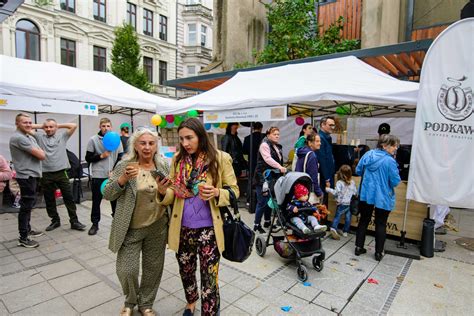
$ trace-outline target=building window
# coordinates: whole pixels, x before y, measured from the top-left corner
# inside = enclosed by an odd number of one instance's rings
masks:
[[[200,4],[201,2],[201,0],[186,0],[186,4],[189,5],[193,5]]]
[[[150,83],[153,83],[153,59],[148,57],[143,57],[143,62],[144,70]]]
[[[34,60],[40,60],[40,34],[39,30],[35,24],[28,20],[19,20],[16,25],[16,57],[18,58]]]
[[[159,38],[162,40],[166,41],[167,39],[167,17],[162,15],[160,15],[159,26],[160,27],[159,32]]]
[[[167,63],[163,61],[159,61],[159,84],[161,85],[165,84],[164,83],[167,79]]]
[[[143,33],[146,35],[153,36],[153,12],[149,10],[145,9],[144,8],[143,25]]]
[[[201,25],[201,46],[205,47],[206,46],[207,32],[207,27],[203,25]]]
[[[93,13],[94,19],[99,21],[106,22],[106,0],[93,0]]]
[[[195,76],[196,74],[196,66],[194,65],[190,65],[188,66],[187,67],[187,76]]]
[[[136,14],[136,5],[131,3],[127,2],[127,21],[136,31],[136,23],[137,19]]]
[[[188,45],[196,45],[197,41],[197,39],[196,24],[188,24]]]
[[[70,66],[75,67],[76,67],[76,45],[75,41],[70,40],[62,38],[61,39],[61,64]]]
[[[99,47],[94,45],[93,50],[93,69],[96,71],[100,71],[105,72],[106,70],[106,48]]]
[[[74,13],[75,13],[75,0],[61,0],[60,3],[60,8],[63,10],[68,11]]]

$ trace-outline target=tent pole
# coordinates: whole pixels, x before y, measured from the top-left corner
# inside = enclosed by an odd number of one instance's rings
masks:
[[[79,131],[78,135],[79,139],[78,140],[79,146],[78,150],[79,160],[81,160],[81,140],[82,128],[81,119],[81,115],[79,115],[78,118],[78,123]]]
[[[133,110],[134,109],[130,109],[131,125],[131,132],[133,132],[134,126],[133,115],[134,117]]]
[[[34,119],[36,125],[37,123],[37,113],[35,110],[34,115]]]
[[[248,166],[249,166],[248,172],[248,176],[247,191],[249,204],[248,209],[249,213],[253,213],[255,211],[252,209],[253,201],[252,183],[253,157],[253,140],[254,122],[251,122],[250,127],[250,141],[249,162]]]

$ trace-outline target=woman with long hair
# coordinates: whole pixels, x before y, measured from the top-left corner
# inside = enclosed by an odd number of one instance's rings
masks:
[[[178,134],[180,143],[178,151],[172,161],[169,179],[163,179],[160,183],[161,205],[173,205],[169,227],[168,244],[169,248],[175,251],[187,303],[183,315],[193,315],[199,295],[196,277],[197,258],[199,257],[201,278],[201,315],[215,315],[219,313],[220,302],[218,280],[219,260],[224,247],[223,223],[219,208],[230,204],[229,189],[233,191],[238,199],[239,191],[235,175],[232,168],[232,159],[229,154],[215,149],[208,136],[202,123],[197,118],[188,118],[179,125]]]
[[[264,216],[264,228],[270,227],[271,208],[267,205],[269,198],[268,193],[262,192],[262,188],[264,181],[263,173],[268,169],[278,169],[282,175],[288,170],[282,166],[283,162],[282,146],[279,144],[280,132],[278,127],[270,127],[267,131],[265,137],[260,145],[257,160],[257,164],[254,176],[254,182],[256,186],[257,202],[254,225],[254,231],[261,233],[265,233],[265,231],[261,225],[261,220]]]
[[[156,173],[167,175],[169,171],[168,165],[160,155],[158,149],[158,134],[150,128],[138,128],[129,140],[128,153],[125,158],[117,164],[105,186],[103,194],[106,200],[117,200],[117,206],[110,233],[109,248],[112,252],[117,253],[116,272],[125,296],[125,305],[120,312],[120,316],[132,316],[134,308],[137,304],[142,315],[151,316],[157,315],[152,308],[156,296],[163,271],[167,233],[168,216],[164,207],[158,204],[158,188],[163,185],[156,182]],[[139,284],[140,254],[142,258],[142,272],[141,280]]]
[[[298,152],[297,157],[297,161],[295,171],[301,172],[305,172],[309,174],[312,180],[312,186],[313,184],[312,192],[314,192],[318,198],[323,198],[323,193],[321,189],[319,180],[318,161],[317,157],[314,151],[320,149],[321,141],[319,135],[312,132],[310,133],[305,138],[305,144]]]
[[[305,123],[302,127],[301,131],[300,131],[298,140],[297,141],[294,146],[295,150],[296,150],[305,146],[306,141],[306,137],[312,133],[313,133],[313,128],[312,124],[308,123]]]
[[[385,240],[386,236],[386,227],[389,214],[395,206],[395,188],[401,181],[398,168],[394,156],[400,143],[398,137],[389,134],[385,134],[380,136],[377,146],[377,149],[371,150],[364,155],[359,162],[356,169],[356,173],[362,176],[360,192],[360,199],[359,208],[361,216],[359,222],[356,235],[355,250],[355,255],[358,256],[367,252],[364,247],[365,243],[366,230],[374,212],[375,212],[375,258],[378,262],[382,260]]]

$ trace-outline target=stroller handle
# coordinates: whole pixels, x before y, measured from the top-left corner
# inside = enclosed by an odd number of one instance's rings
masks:
[[[279,169],[267,169],[263,172],[264,178],[265,179],[267,180],[270,179],[272,173],[275,174],[279,174],[281,173]]]

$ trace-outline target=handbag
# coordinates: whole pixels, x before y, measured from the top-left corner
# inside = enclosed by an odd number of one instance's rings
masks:
[[[319,204],[319,199],[315,193],[314,192],[310,192],[308,202],[313,205]],[[303,172],[306,173],[306,166],[309,154],[313,153],[310,151],[306,154],[303,167]]]
[[[352,215],[357,216],[358,216],[360,211],[359,209],[360,195],[365,168],[363,168],[361,176],[361,180],[359,186],[358,194],[351,197],[350,206],[350,211]]]
[[[235,262],[244,262],[251,254],[255,237],[254,231],[247,226],[241,219],[238,209],[237,200],[235,194],[231,188],[225,185],[224,189],[228,190],[230,199],[230,204],[233,209],[233,215],[228,207],[220,207],[220,210],[223,221],[223,225],[225,248],[224,252],[222,254],[225,259]]]

